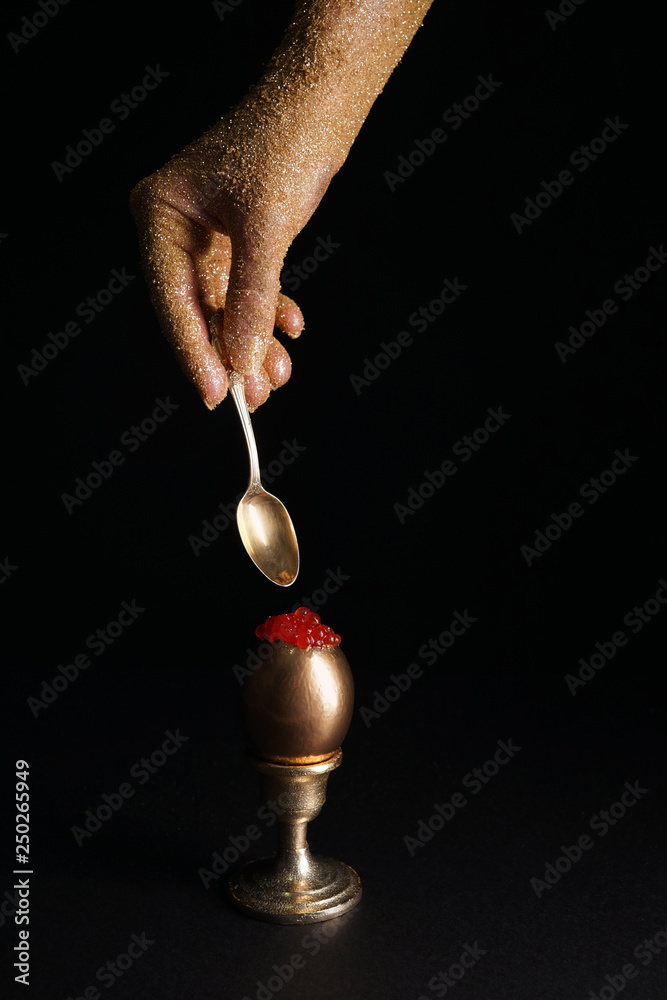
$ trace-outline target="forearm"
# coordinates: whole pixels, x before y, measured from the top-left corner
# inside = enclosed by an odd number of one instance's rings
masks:
[[[278,49],[269,63],[265,73],[250,94],[259,111],[268,102],[273,114],[284,118],[285,113],[295,116],[297,122],[317,123],[326,156],[340,167],[375,100],[410,43],[433,0],[306,0],[293,18]]]
[[[214,184],[223,183],[245,210],[258,207],[268,192],[274,212],[276,190],[283,190],[293,209],[296,202],[303,208],[305,222],[316,206],[333,175],[341,167],[374,102],[411,41],[433,0],[308,0],[302,3],[260,80],[252,88],[246,97],[202,138],[211,155],[205,156],[207,172]]]

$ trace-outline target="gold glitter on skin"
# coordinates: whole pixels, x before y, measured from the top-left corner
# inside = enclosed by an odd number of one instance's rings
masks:
[[[311,0],[299,4],[283,39],[258,83],[224,118],[155,173],[139,183],[131,194],[131,207],[139,231],[144,271],[160,324],[186,374],[193,381],[206,405],[211,409],[227,395],[226,371],[210,341],[209,322],[216,316],[227,364],[245,376],[246,399],[253,410],[290,377],[291,363],[286,350],[273,335],[274,327],[294,338],[303,330],[303,317],[297,305],[279,291],[279,277],[286,252],[319,203],[336,171],[341,167],[371,107],[422,21],[433,0]]]

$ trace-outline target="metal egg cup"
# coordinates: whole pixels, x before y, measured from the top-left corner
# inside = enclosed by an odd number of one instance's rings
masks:
[[[351,720],[353,701],[353,680],[347,661],[339,646],[301,650],[291,644],[276,642],[271,655],[247,681],[244,690],[246,724],[251,742],[250,763],[259,774],[262,803],[270,807],[278,801],[282,810],[277,817],[278,849],[275,855],[250,862],[230,878],[229,890],[233,903],[249,916],[276,923],[301,924],[331,919],[345,913],[359,902],[362,892],[360,876],[346,864],[328,857],[312,856],[307,841],[307,824],[318,816],[325,802],[328,777],[342,762],[341,744]]]

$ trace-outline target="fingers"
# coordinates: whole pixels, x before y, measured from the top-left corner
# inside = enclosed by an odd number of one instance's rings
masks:
[[[227,291],[231,261],[231,248],[229,238],[224,234],[217,232],[208,232],[209,241],[204,251],[193,254],[193,260],[198,280],[199,298],[205,316],[208,317],[224,304]]]
[[[131,208],[138,226],[142,247],[142,260],[153,303],[164,334],[170,343],[183,370],[194,384],[207,407],[212,410],[226,395],[228,386],[225,367],[244,375],[248,405],[253,409],[265,402],[271,390],[284,384],[292,374],[289,355],[273,336],[274,325],[292,338],[298,337],[304,326],[302,311],[289,297],[279,293],[279,277],[282,255],[262,239],[248,237],[247,232],[241,232],[232,243],[235,252],[230,253],[230,237],[214,233],[186,216],[166,199],[150,181],[142,182],[132,194]],[[215,309],[216,330],[224,364],[212,343],[207,319]]]
[[[253,411],[268,399],[271,390],[282,386],[289,378],[291,374],[291,362],[288,354],[284,347],[276,340],[272,338],[267,349],[263,367],[259,372],[244,376],[244,386],[246,399],[249,409]],[[224,363],[229,364],[225,351],[224,342],[220,339],[224,322],[224,315],[222,310],[218,310],[211,319],[210,324],[212,340],[217,342],[217,347],[222,353]]]
[[[264,370],[270,379],[271,387],[275,389],[285,384],[291,376],[291,361],[289,355],[284,347],[274,337],[268,348],[264,363]]]
[[[245,394],[249,409],[253,411],[267,400],[272,389],[280,388],[289,378],[291,373],[291,362],[286,350],[279,342],[274,339],[268,348],[263,367],[258,373],[246,375],[244,379]]]
[[[164,334],[171,345],[182,369],[194,384],[207,407],[212,410],[226,395],[228,386],[225,369],[210,341],[208,327],[198,301],[198,282],[191,254],[196,237],[192,224],[175,209],[146,191],[133,193],[132,208],[139,231],[142,249],[142,261],[153,304]]]
[[[293,339],[299,337],[304,327],[304,318],[300,308],[292,299],[280,293],[278,297],[278,304],[276,312],[275,322],[279,329]]]
[[[262,337],[263,364],[259,370],[244,375],[245,396],[249,409],[253,411],[267,400],[271,391],[285,384],[291,376],[291,360],[285,348],[271,335],[267,342]],[[229,299],[227,299],[224,312],[218,311],[211,320],[212,331],[219,338],[224,329],[224,325]],[[225,362],[238,371],[238,367],[232,364],[225,340],[220,338],[219,343]],[[302,320],[300,310],[292,303],[294,309]]]
[[[205,405],[211,410],[226,397],[228,385],[226,372],[215,350],[209,340],[207,326],[195,296],[190,294],[190,290],[180,291],[172,273],[168,302],[162,303],[154,298],[154,304],[164,333],[171,345],[182,369],[194,384]],[[184,273],[191,263],[185,254],[181,263]]]
[[[280,268],[284,254],[264,236],[269,223],[260,221],[253,230],[243,222],[238,228],[230,227],[232,258],[228,289],[225,302],[224,337],[226,351],[234,370],[243,375],[257,374],[262,367],[272,338],[278,304]]]
[[[267,400],[271,391],[272,386],[269,377],[264,369],[257,373],[246,375],[244,378],[244,388],[246,400],[249,410],[252,412]]]
[[[274,338],[269,345],[265,358],[263,367],[259,373],[246,375],[244,381],[246,400],[250,409],[253,410],[266,401],[272,389],[278,388],[287,382],[291,374],[291,362],[288,354],[284,347]]]

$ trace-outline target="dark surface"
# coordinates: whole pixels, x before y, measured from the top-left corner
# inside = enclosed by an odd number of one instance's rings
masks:
[[[293,379],[253,416],[263,466],[278,459],[286,441],[304,449],[269,488],[285,501],[298,529],[303,567],[295,586],[283,594],[252,568],[232,523],[204,547],[192,541],[246,485],[246,456],[230,401],[210,415],[181,374],[158,330],[142,280],[127,196],[132,185],[209,125],[247,90],[280,37],[290,6],[246,1],[220,19],[210,3],[193,2],[165,17],[163,4],[68,5],[16,53],[5,41],[7,172],[1,221],[7,362],[3,374],[5,511],[3,604],[8,717],[4,730],[2,891],[12,892],[13,761],[30,761],[33,870],[29,925],[32,995],[49,1000],[108,994],[129,998],[424,998],[449,995],[434,979],[475,946],[485,952],[454,988],[458,1000],[556,1000],[623,993],[626,1000],[658,1000],[666,995],[667,953],[633,952],[647,938],[666,942],[663,671],[666,605],[638,629],[626,615],[653,598],[666,574],[664,469],[664,266],[625,302],[613,286],[666,240],[660,67],[650,41],[660,32],[638,5],[612,11],[589,0],[551,30],[541,4],[436,3],[311,222],[292,247],[285,267],[300,266],[320,238],[340,244],[294,294],[306,313],[307,331],[292,347]],[[347,923],[322,925],[320,943],[308,928],[267,926],[236,914],[224,901],[224,879],[201,874],[236,839],[245,860],[272,851],[274,831],[258,817],[257,777],[245,764],[237,679],[250,654],[257,622],[305,601],[339,632],[356,680],[356,711],[324,813],[311,825],[311,847],[355,866],[364,881],[364,900]],[[170,76],[60,183],[50,165],[158,62]],[[137,277],[26,386],[18,370],[106,284],[114,267]],[[139,615],[52,703],[36,709],[32,699],[132,600]],[[611,297],[619,310],[563,364],[553,346]],[[575,181],[519,233],[509,217],[569,165]],[[69,514],[61,496],[118,448],[125,462]],[[440,126],[449,136],[393,193],[384,175]],[[584,513],[529,566],[520,549],[577,500]],[[441,116],[489,74],[502,85],[455,131]],[[629,127],[581,174],[567,159],[616,117]],[[499,407],[512,417],[466,462],[451,449]],[[566,680],[620,629],[628,641],[587,683],[571,691]],[[74,830],[125,782],[135,793],[79,847]],[[467,290],[421,333],[408,320],[438,294],[446,278]],[[637,458],[593,505],[578,491],[625,450]],[[414,339],[368,386],[351,380],[402,330]],[[452,457],[458,469],[419,510],[401,513],[409,494]],[[547,890],[533,882],[585,833],[591,848]],[[124,432],[151,415],[159,398],[178,407],[135,451]],[[626,782],[647,790],[605,834],[594,816],[620,800]],[[499,740],[521,748],[483,787],[466,775],[496,754]],[[151,776],[135,766],[178,730],[188,740]],[[456,792],[461,809],[420,848],[411,840]],[[133,934],[153,942],[119,978],[102,968],[126,950]],[[428,650],[457,613],[476,619],[442,656]],[[414,678],[395,704],[376,699],[413,664]],[[6,895],[0,934],[10,953],[19,933]],[[6,35],[39,8],[12,3],[3,18]],[[8,959],[1,970],[3,995],[22,995]],[[299,967],[285,985],[273,978],[296,954]],[[624,984],[618,977],[629,962],[638,972]],[[262,836],[243,850],[252,823]]]

